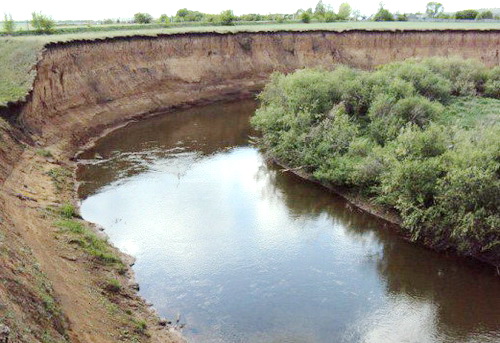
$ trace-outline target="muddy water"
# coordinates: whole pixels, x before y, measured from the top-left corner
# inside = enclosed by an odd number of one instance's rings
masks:
[[[384,223],[351,207],[343,200],[314,185],[300,180],[265,161],[262,154],[248,142],[253,133],[247,122],[256,105],[251,101],[235,103],[214,105],[165,115],[130,125],[100,140],[95,148],[85,154],[79,172],[83,218],[103,226],[114,245],[138,258],[134,268],[141,287],[140,293],[155,306],[162,316],[174,318],[180,313],[186,337],[194,342],[500,342],[500,282],[491,269],[472,262],[434,253],[403,241],[384,227]]]

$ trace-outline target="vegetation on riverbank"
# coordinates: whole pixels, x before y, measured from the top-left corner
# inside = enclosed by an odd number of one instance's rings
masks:
[[[308,69],[298,71],[290,75],[275,74],[260,96],[261,106],[251,122],[263,133],[262,143],[272,156],[291,167],[300,168],[321,181],[353,189],[383,205],[397,210],[402,218],[404,230],[415,240],[419,240],[438,248],[453,248],[465,255],[484,256],[498,261],[500,254],[500,179],[500,99],[500,68],[488,69],[478,61],[457,59],[432,58],[422,60],[412,59],[383,66],[372,72],[361,71],[341,66],[332,71]]]

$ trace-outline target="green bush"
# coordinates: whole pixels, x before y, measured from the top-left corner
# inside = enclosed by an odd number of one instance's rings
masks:
[[[491,70],[490,71],[486,83],[485,81],[484,91],[485,95],[494,98],[500,99],[500,67],[497,66]]]
[[[33,12],[32,15],[31,25],[32,25],[36,32],[41,33],[46,33],[44,34],[52,33],[54,30],[55,25],[55,21],[51,18],[47,16],[40,13]]]
[[[493,14],[491,10],[486,10],[488,11],[485,11],[478,13],[475,19],[477,20],[486,19],[492,19],[494,18]]]
[[[66,203],[67,204],[63,204],[59,209],[59,213],[65,218],[69,219],[75,216],[76,214],[76,210],[74,206],[72,204]]]
[[[307,12],[302,12],[300,16],[300,20],[304,23],[310,23],[311,19],[311,14]]]
[[[148,24],[152,22],[153,21],[153,17],[150,14],[146,13],[138,13],[134,14],[134,23],[143,24]]]
[[[382,7],[380,7],[377,13],[374,15],[373,20],[376,21],[394,21],[394,17],[392,13]]]
[[[273,157],[291,167],[301,168],[319,180],[353,188],[383,205],[397,210],[401,214],[404,229],[415,239],[421,239],[441,247],[451,247],[465,254],[479,254],[485,252],[500,259],[499,207],[500,195],[500,129],[498,117],[499,100],[480,98],[482,94],[492,97],[499,97],[500,68],[488,69],[479,62],[459,59],[430,58],[421,60],[411,59],[386,65],[368,73],[341,66],[331,71],[308,69],[300,70],[290,75],[274,74],[260,95],[261,105],[252,119],[252,124],[263,133],[261,142]]]
[[[10,34],[14,33],[15,29],[15,24],[13,20],[11,15],[4,14],[3,31],[6,34]]]
[[[219,24],[227,26],[232,25],[233,25],[233,21],[237,19],[236,18],[232,10],[226,10],[222,12],[221,12],[219,16]]]
[[[479,61],[472,59],[465,60],[457,57],[451,58],[435,57],[424,60],[424,65],[428,67],[432,72],[437,74],[450,81],[451,81],[451,94],[457,96],[474,96],[480,94],[484,91],[484,85],[488,77],[488,72],[486,67]]]
[[[465,10],[459,11],[455,13],[455,19],[468,20],[474,20],[479,14],[479,12],[475,10],[469,9],[471,10]]]

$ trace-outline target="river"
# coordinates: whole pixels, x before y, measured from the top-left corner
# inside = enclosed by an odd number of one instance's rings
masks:
[[[82,217],[103,226],[113,244],[136,258],[134,268],[142,296],[153,304],[161,315],[174,320],[179,314],[184,334],[190,342],[354,342],[386,343],[395,342],[500,342],[500,280],[490,268],[476,262],[430,251],[402,239],[382,221],[355,208],[339,197],[318,186],[302,180],[267,161],[261,151],[249,142],[249,137],[256,136],[248,123],[257,103],[249,100],[207,106],[170,113],[131,124],[100,139],[95,146],[81,156],[78,172]]]

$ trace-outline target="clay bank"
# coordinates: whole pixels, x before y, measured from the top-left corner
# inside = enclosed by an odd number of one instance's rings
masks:
[[[75,202],[72,171],[74,154],[97,136],[128,121],[164,111],[224,100],[250,97],[261,88],[273,71],[289,72],[304,67],[331,67],[342,64],[369,69],[381,64],[410,57],[443,56],[458,56],[477,59],[489,66],[500,65],[500,31],[445,30],[439,31],[352,31],[341,32],[271,32],[225,34],[199,33],[145,37],[141,36],[47,44],[36,66],[36,78],[26,102],[13,103],[1,110],[0,171],[0,222],[3,266],[1,278],[10,282],[0,283],[0,298],[6,305],[0,308],[8,325],[20,341],[40,340],[43,335],[79,342],[113,342],[119,340],[163,341],[179,339],[172,333],[175,323],[165,329],[165,322],[158,319],[135,293],[128,269],[95,262],[89,255],[88,236],[81,242],[69,234],[81,231],[54,224],[62,221],[49,209]],[[30,331],[22,330],[22,323],[29,323]]]

